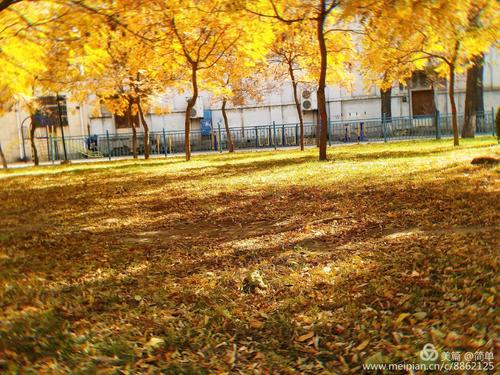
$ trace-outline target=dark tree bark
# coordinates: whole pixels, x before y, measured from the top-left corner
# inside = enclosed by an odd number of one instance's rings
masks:
[[[288,61],[288,66],[290,78],[292,82],[293,92],[295,104],[297,112],[299,119],[300,143],[300,147],[301,151],[304,151],[304,126],[303,115],[300,101],[298,91],[298,84],[295,78],[294,70],[292,61]]]
[[[126,114],[127,122],[128,127],[132,127],[132,150],[133,158],[136,159],[137,157],[137,141],[136,120],[136,116],[135,119],[132,115],[133,98],[132,100],[131,97],[128,101],[128,106]]]
[[[149,127],[145,119],[144,115],[140,101],[140,97],[137,101],[138,109],[138,113],[142,124],[144,128],[144,151],[145,159],[149,159],[150,153],[150,146],[149,131]]]
[[[234,145],[229,127],[229,124],[227,116],[226,109],[227,99],[223,97],[222,106],[221,108],[223,117],[226,132],[228,144],[228,149],[230,153],[234,152]]]
[[[0,143],[0,157],[2,164],[3,168],[6,169],[8,168],[7,161],[4,154]]]
[[[191,157],[190,133],[191,125],[191,113],[193,109],[197,99],[198,95],[197,72],[198,68],[196,63],[194,62],[191,64],[192,68],[191,76],[192,92],[192,96],[188,101],[186,110],[185,115],[185,147],[186,161],[189,161]]]
[[[478,115],[481,116],[484,114],[483,89],[483,61],[484,57],[482,54],[475,57],[473,65],[467,70],[466,91],[464,115],[464,123],[462,131],[462,138],[472,138],[475,136],[476,124],[476,119]]]
[[[455,83],[455,68],[454,64],[449,64],[449,98],[451,106],[452,118],[452,123],[454,142],[454,146],[459,146],[459,131],[458,126],[457,111],[454,93]]]
[[[6,9],[10,6],[17,3],[21,2],[21,0],[1,0],[0,3],[0,12]]]
[[[35,166],[39,166],[39,161],[38,152],[36,147],[35,136],[35,128],[33,115],[31,116],[30,133],[30,141],[32,153],[32,158]]]
[[[326,8],[326,0],[321,0],[321,8],[317,20],[317,36],[320,52],[320,72],[319,76],[317,94],[320,129],[319,160],[327,160],[327,120],[326,97],[325,93],[326,83],[327,57],[327,51],[324,32],[324,24],[328,15]]]
[[[386,121],[390,121],[392,117],[392,108],[391,103],[392,95],[392,88],[387,88],[389,89],[380,89],[381,97],[381,113],[382,117],[385,117]]]
[[[139,118],[138,120],[139,114],[137,113],[136,115],[132,117],[132,149],[133,158],[136,159],[138,158],[137,151],[137,128],[139,125]]]

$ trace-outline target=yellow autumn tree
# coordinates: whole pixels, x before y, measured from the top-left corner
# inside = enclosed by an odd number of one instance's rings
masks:
[[[259,102],[263,100],[265,94],[270,92],[270,82],[271,72],[268,68],[267,57],[270,45],[274,37],[269,24],[260,25],[252,19],[245,18],[240,21],[241,33],[236,43],[222,55],[220,59],[204,76],[203,88],[210,90],[219,101],[227,137],[228,149],[230,153],[235,150],[227,114],[227,105],[240,106],[252,102]]]
[[[451,2],[443,0],[437,1],[426,0],[420,1],[384,1],[376,3],[366,15],[365,22],[367,36],[364,40],[363,63],[366,70],[382,87],[389,87],[396,80],[404,80],[411,76],[412,71],[422,69],[430,65],[441,76],[448,79],[448,94],[451,106],[454,144],[459,145],[458,119],[456,103],[454,94],[456,74],[464,72],[473,62],[475,57],[485,52],[493,44],[497,43],[500,28],[499,5],[495,0],[463,0]]]
[[[2,68],[0,72],[0,112],[9,108],[14,102],[29,112],[31,120],[30,129],[30,135],[32,155],[35,165],[39,163],[35,140],[35,124],[33,119],[41,104],[38,100],[39,95],[52,95],[62,88],[78,73],[78,68],[71,61],[71,52],[70,43],[78,40],[72,29],[76,19],[74,9],[58,2],[46,1],[35,2],[3,1],[0,7],[0,24],[4,26],[0,33],[2,45],[0,49],[0,64]]]
[[[156,98],[162,95],[166,88],[173,83],[172,72],[166,64],[168,56],[158,53],[148,38],[152,36],[153,30],[144,22],[144,18],[137,17],[137,13],[128,14],[124,11],[121,15],[121,21],[127,20],[128,26],[125,28],[107,18],[99,31],[88,35],[84,50],[80,57],[84,72],[84,77],[73,89],[75,96],[79,95],[85,97],[92,94],[96,96],[99,103],[103,105],[113,114],[126,116],[128,125],[132,130],[132,155],[137,159],[137,128],[142,124],[144,131],[144,155],[147,160],[150,154],[149,126],[144,115],[152,106]]]
[[[226,0],[191,0],[187,1],[175,0],[152,0],[151,5],[147,4],[145,11],[149,11],[149,17],[156,27],[158,37],[156,42],[159,49],[162,46],[168,50],[173,49],[174,53],[172,61],[177,65],[176,69],[182,70],[188,78],[185,82],[184,88],[190,92],[185,113],[185,146],[186,160],[190,160],[191,154],[190,134],[191,128],[191,112],[199,96],[200,84],[210,81],[210,70],[220,63],[221,59],[240,44],[251,50],[252,46],[244,36],[246,31],[242,19],[241,12],[235,9],[233,2]]]
[[[348,51],[344,48],[345,41],[350,39],[354,31],[352,24],[357,14],[352,10],[358,6],[356,1],[299,0],[260,0],[244,4],[243,8],[252,14],[276,20],[288,25],[295,23],[305,24],[315,30],[316,57],[313,61],[317,62],[314,71],[317,84],[317,95],[320,126],[319,153],[319,160],[327,160],[327,129],[328,125],[325,87],[329,80],[328,69],[329,61],[334,63],[334,65],[345,60],[344,54]],[[332,71],[330,77],[344,75],[340,70]],[[328,52],[329,47],[334,46],[338,42],[337,48],[330,48],[332,53]]]

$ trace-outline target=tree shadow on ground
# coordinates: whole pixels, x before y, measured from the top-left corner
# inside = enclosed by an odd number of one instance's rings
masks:
[[[140,178],[124,177],[132,190],[116,194],[121,179],[112,180],[100,189],[80,191],[78,185],[38,188],[23,210],[17,204],[30,193],[30,186],[1,192],[4,224],[0,243],[5,250],[0,261],[3,291],[1,305],[4,322],[0,327],[0,348],[14,349],[7,359],[22,366],[42,363],[43,356],[21,355],[25,350],[36,351],[37,343],[25,348],[13,343],[21,342],[39,313],[27,314],[31,308],[57,312],[58,327],[40,334],[55,345],[45,356],[57,357],[71,369],[93,366],[100,370],[129,365],[138,372],[149,355],[142,349],[151,336],[163,337],[165,344],[151,365],[164,369],[171,365],[200,367],[206,371],[231,370],[225,356],[237,345],[237,367],[248,372],[255,363],[272,372],[282,372],[291,367],[307,374],[323,370],[357,373],[362,362],[378,352],[394,361],[413,360],[425,342],[457,350],[490,349],[494,310],[488,299],[496,283],[495,231],[497,194],[484,185],[489,172],[466,167],[439,174],[442,180],[426,180],[432,169],[414,173],[414,181],[401,180],[399,184],[353,183],[347,180],[330,187],[275,186],[270,195],[267,186],[232,192],[214,193],[207,209],[205,196],[171,198],[137,194],[148,188],[160,187],[165,182],[155,177]],[[231,176],[307,162],[301,161],[218,166],[204,176],[209,179],[227,167]],[[258,294],[242,292],[243,277],[252,269],[260,269],[268,286]],[[439,231],[454,226],[470,227],[492,225],[483,231]],[[94,356],[85,353],[75,338],[84,333],[84,343],[94,348]],[[90,215],[82,215],[83,208],[73,206],[74,200],[91,205]],[[8,335],[16,325],[23,327],[18,336]],[[58,357],[60,351],[77,353],[72,358]],[[55,340],[61,331],[72,340]],[[179,215],[168,219],[161,214]],[[201,178],[202,167],[195,174]],[[202,212],[191,212],[195,206]]]

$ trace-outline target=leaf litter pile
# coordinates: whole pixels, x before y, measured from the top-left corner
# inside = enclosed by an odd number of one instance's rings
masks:
[[[6,171],[0,174],[0,372],[53,373],[312,373],[360,373],[364,362],[418,362],[418,354],[425,343],[433,343],[439,351],[493,351],[495,337],[499,196],[498,167],[471,165],[474,156],[498,156],[499,151],[493,138],[479,138],[454,149],[447,140],[352,146],[329,149],[329,162],[316,162],[316,150],[247,153],[197,156],[189,164],[177,158],[72,165]]]

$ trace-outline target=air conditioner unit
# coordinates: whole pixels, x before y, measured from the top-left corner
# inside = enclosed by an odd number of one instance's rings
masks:
[[[303,111],[308,111],[317,110],[318,106],[317,105],[317,99],[316,92],[306,89],[302,91],[301,96],[301,107]]]
[[[202,98],[198,98],[194,106],[191,111],[191,118],[203,118],[204,116],[204,107]]]

